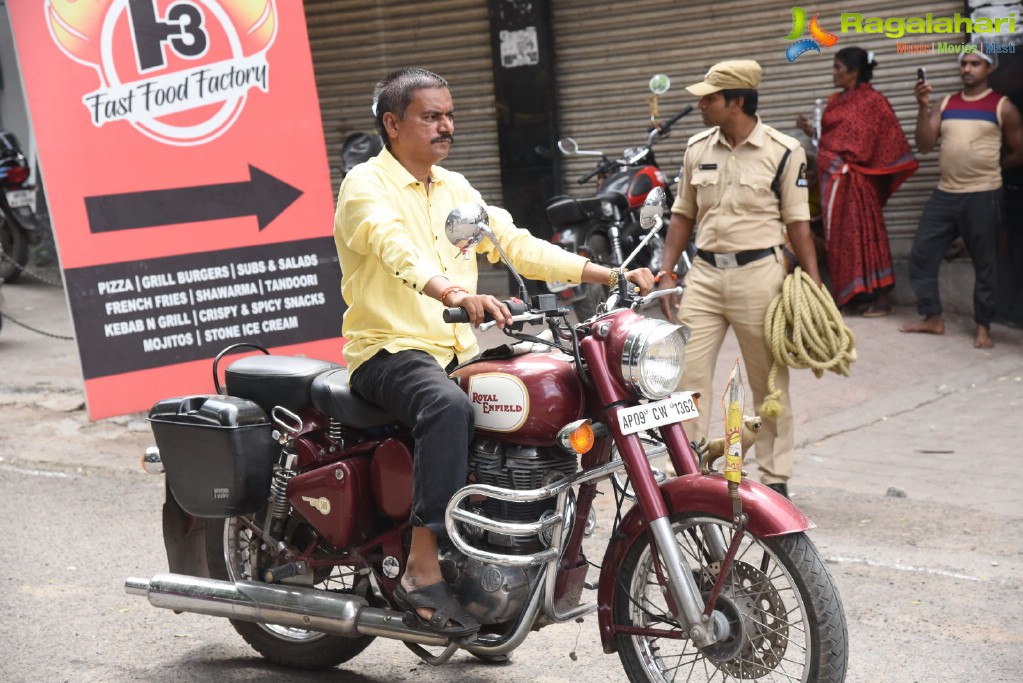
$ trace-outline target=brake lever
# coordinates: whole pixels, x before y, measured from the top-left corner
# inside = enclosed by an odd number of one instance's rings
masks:
[[[511,316],[510,322],[505,327],[509,327],[516,324],[528,322],[541,321],[547,316],[543,313],[525,313],[523,314]],[[477,329],[481,331],[485,331],[490,329],[497,325],[497,321],[490,321],[480,324]]]
[[[665,296],[676,294],[680,296],[684,293],[684,285],[679,285],[673,288],[655,290],[645,296],[635,299],[632,306],[633,309],[642,308],[656,300]]]

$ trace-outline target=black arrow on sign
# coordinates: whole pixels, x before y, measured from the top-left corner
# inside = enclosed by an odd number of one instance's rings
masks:
[[[91,232],[96,233],[188,223],[255,215],[261,231],[304,192],[249,164],[250,180],[239,182],[88,197],[85,202]]]

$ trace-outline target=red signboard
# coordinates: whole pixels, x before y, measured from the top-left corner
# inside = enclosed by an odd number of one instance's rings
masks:
[[[241,342],[340,361],[340,274],[332,239],[333,199],[302,3],[277,0],[22,0],[8,4],[82,364],[90,415],[95,418],[146,409],[159,397],[213,391],[209,359],[230,344]]]

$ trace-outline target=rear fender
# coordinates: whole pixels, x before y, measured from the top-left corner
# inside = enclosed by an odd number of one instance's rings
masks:
[[[634,505],[625,516],[608,546],[603,560],[598,589],[598,620],[604,653],[614,652],[613,608],[618,584],[616,575],[628,552],[647,530],[647,524],[639,505]],[[814,527],[813,522],[790,501],[767,487],[745,479],[739,486],[743,512],[748,516],[747,531],[761,538],[800,532]],[[732,504],[728,496],[728,482],[720,475],[691,474],[672,479],[660,487],[669,513],[688,512],[699,513],[728,520],[732,518]]]
[[[165,484],[165,501],[162,513],[164,543],[168,558],[169,572],[207,578],[212,578],[208,566],[206,551],[207,520],[190,515],[184,511],[174,497],[169,487]]]

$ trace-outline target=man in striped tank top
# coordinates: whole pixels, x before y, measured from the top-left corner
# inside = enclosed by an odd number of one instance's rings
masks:
[[[975,271],[974,302],[975,348],[991,348],[994,344],[989,330],[995,311],[995,282],[996,238],[1001,212],[1002,169],[1012,168],[1023,163],[1023,124],[1019,110],[1005,97],[989,89],[988,78],[996,66],[993,55],[978,52],[961,54],[959,62],[963,91],[943,98],[939,106],[930,109],[929,102],[932,86],[921,79],[916,83],[915,94],[919,106],[915,134],[916,145],[921,154],[931,152],[940,138],[939,160],[940,182],[923,209],[912,248],[909,267],[910,282],[917,299],[917,308],[924,320],[902,326],[901,331],[942,334],[944,329],[938,283],[938,274],[942,259],[957,236],[962,237],[972,257]]]

